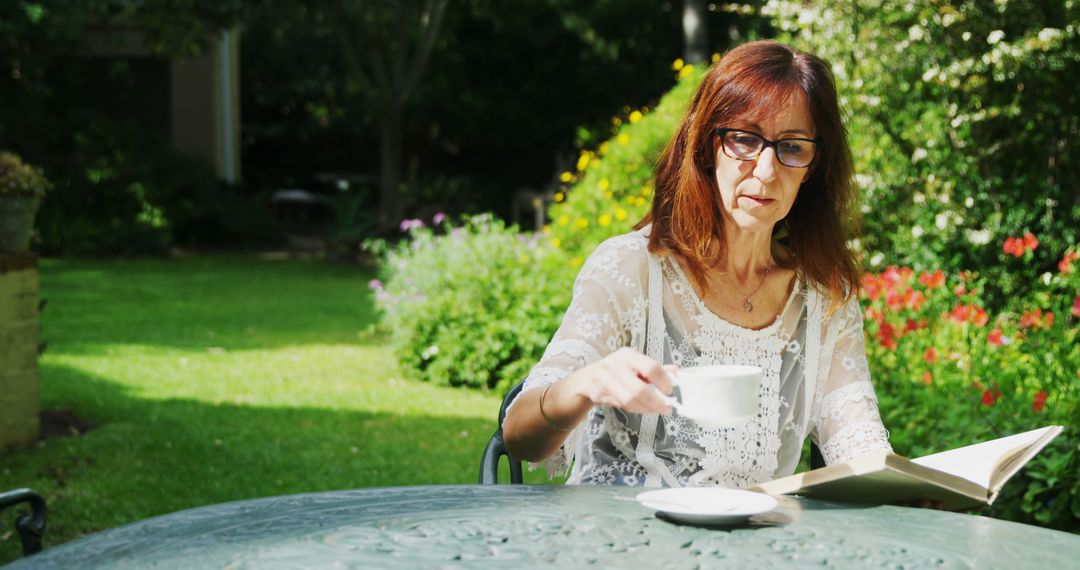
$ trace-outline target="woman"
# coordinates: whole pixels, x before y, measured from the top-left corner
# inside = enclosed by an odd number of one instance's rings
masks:
[[[571,470],[568,483],[747,487],[793,473],[807,435],[817,442],[827,463],[842,462],[873,450],[890,450],[867,368],[858,291],[860,275],[847,242],[848,211],[853,201],[852,166],[833,83],[826,64],[818,58],[771,41],[747,43],[729,52],[703,79],[678,130],[657,164],[653,207],[636,231],[604,241],[585,263],[575,283],[573,300],[558,331],[506,415],[503,434],[513,457],[545,463],[551,473]],[[710,364],[750,364],[763,369],[759,414],[743,427],[709,430],[673,413],[656,392],[671,393],[671,367]]]

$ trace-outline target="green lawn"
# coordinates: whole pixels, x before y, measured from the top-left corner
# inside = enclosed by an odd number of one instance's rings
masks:
[[[28,486],[46,495],[50,510],[46,547],[96,531],[164,513],[212,503],[272,495],[359,487],[476,482],[479,455],[494,427],[499,400],[496,394],[436,387],[403,378],[382,331],[373,327],[376,317],[367,284],[372,273],[354,266],[302,260],[263,260],[246,257],[195,257],[176,259],[124,261],[42,261],[41,294],[49,303],[42,317],[42,335],[49,348],[40,360],[43,409],[67,410],[97,426],[79,437],[60,437],[0,455],[0,490]],[[13,513],[7,510],[0,521],[0,563],[18,557],[18,539],[13,530]],[[525,476],[531,482],[547,481],[539,470]]]

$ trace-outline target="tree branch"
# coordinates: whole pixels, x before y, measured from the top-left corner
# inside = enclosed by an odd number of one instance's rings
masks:
[[[420,45],[409,65],[408,74],[403,85],[402,94],[402,101],[410,96],[425,68],[430,58],[434,43],[438,35],[442,20],[448,0],[428,0],[421,18],[421,36]]]

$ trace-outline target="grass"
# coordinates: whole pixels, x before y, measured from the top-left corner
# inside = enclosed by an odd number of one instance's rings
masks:
[[[427,385],[402,377],[385,336],[375,325],[377,318],[367,283],[372,274],[358,267],[306,260],[265,260],[237,257],[194,257],[177,259],[124,261],[42,261],[40,290],[49,303],[42,316],[42,336],[49,348],[40,360],[43,409],[68,410],[97,427],[80,436],[54,438],[0,454],[0,490],[28,486],[45,495],[50,508],[46,548],[93,532],[161,514],[212,503],[283,494],[362,487],[476,482],[479,454],[494,428],[500,395]],[[0,563],[19,557],[18,537],[13,533],[13,512],[0,517]],[[539,470],[525,475],[528,482],[547,481]]]

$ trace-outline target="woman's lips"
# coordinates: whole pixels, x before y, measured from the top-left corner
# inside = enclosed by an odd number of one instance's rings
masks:
[[[752,204],[760,206],[768,205],[775,200],[761,196],[740,195],[739,197]]]

